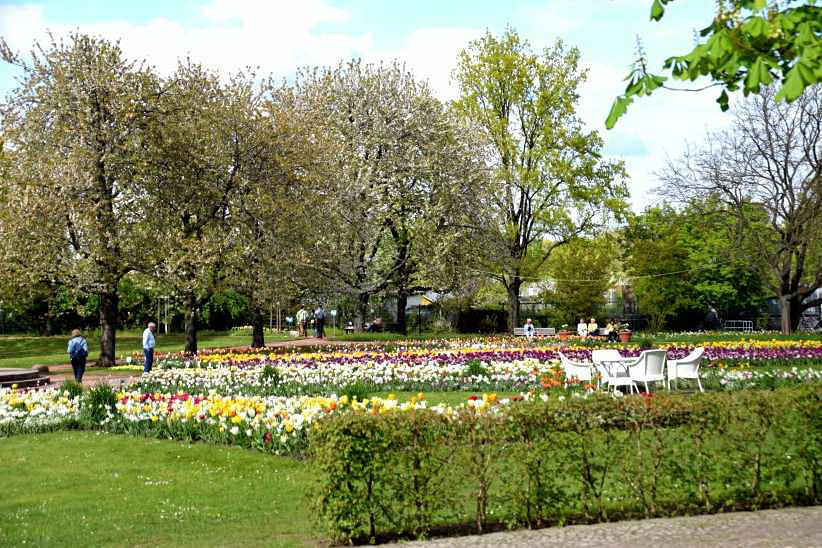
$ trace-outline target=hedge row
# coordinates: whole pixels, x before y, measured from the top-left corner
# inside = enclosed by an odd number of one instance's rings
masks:
[[[437,532],[561,524],[818,503],[822,500],[822,382],[795,388],[679,396],[663,395],[516,403],[503,413],[488,415],[466,410],[451,418],[426,410],[378,415],[347,413],[320,422],[310,435],[311,456],[319,477],[313,497],[319,518],[331,538],[344,542],[376,540],[400,536],[424,537]]]

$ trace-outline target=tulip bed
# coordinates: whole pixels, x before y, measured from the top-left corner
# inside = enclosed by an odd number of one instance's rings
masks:
[[[167,355],[160,358],[157,370],[140,379],[139,388],[144,391],[183,391],[196,393],[214,390],[222,394],[294,395],[326,395],[343,391],[352,384],[360,385],[369,392],[408,391],[440,392],[527,391],[539,387],[544,379],[555,374],[559,367],[559,345],[548,345],[549,340],[537,341],[535,346],[526,345],[522,339],[494,338],[481,340],[440,340],[406,346],[367,346],[344,349],[330,347],[322,351],[302,353],[284,353],[251,351],[203,353],[197,356]],[[706,361],[702,370],[706,386],[715,389],[769,387],[818,379],[822,356],[822,341],[778,341],[712,342],[706,344]],[[590,360],[591,348],[583,345],[561,347],[566,356],[579,361]],[[694,348],[680,345],[664,345],[670,360],[685,357]],[[635,346],[623,345],[618,347],[624,356],[636,356],[642,351]],[[738,375],[740,369],[752,371],[750,375]]]

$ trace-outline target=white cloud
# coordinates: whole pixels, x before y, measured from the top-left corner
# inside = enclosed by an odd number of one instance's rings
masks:
[[[101,36],[110,40],[119,40],[127,56],[146,61],[164,73],[172,71],[179,60],[190,57],[226,74],[246,66],[260,67],[262,71],[284,76],[292,73],[299,65],[334,64],[341,58],[361,55],[372,49],[372,39],[369,34],[321,33],[316,31],[317,25],[343,23],[350,17],[345,11],[329,5],[323,0],[305,0],[301,2],[273,2],[262,0],[212,0],[201,9],[206,22],[188,25],[162,18],[156,18],[142,24],[111,20],[77,26],[54,23],[41,6],[32,5],[0,8],[0,29],[13,49],[27,51],[35,40],[43,41],[46,28],[51,29],[57,38],[75,30]]]

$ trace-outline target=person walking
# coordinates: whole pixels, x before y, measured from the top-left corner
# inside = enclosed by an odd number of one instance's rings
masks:
[[[314,312],[314,316],[316,328],[316,336],[321,339],[324,338],[324,333],[325,313],[322,304],[319,304],[317,308]]]
[[[296,314],[296,318],[298,326],[299,335],[304,337],[306,334],[306,326],[308,317],[308,313],[301,304],[300,308]]]
[[[68,343],[67,351],[69,355],[76,383],[82,383],[82,378],[84,374],[89,349],[86,339],[81,334],[80,329],[74,329],[71,334],[72,336]]]
[[[152,369],[154,357],[155,340],[156,324],[153,322],[149,322],[147,328],[143,331],[142,344],[145,358],[144,365],[144,374],[149,373]]]

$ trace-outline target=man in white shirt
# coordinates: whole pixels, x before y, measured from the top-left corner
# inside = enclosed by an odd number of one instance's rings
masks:
[[[298,326],[299,334],[301,336],[306,336],[306,327],[308,316],[308,312],[302,305],[296,314],[296,318]]]
[[[152,368],[154,355],[155,339],[154,333],[156,332],[156,325],[154,322],[150,322],[147,327],[143,332],[142,341],[145,359],[144,364],[144,374],[150,372]]]
[[[526,322],[523,329],[526,337],[528,341],[532,340],[535,335],[535,327],[532,322],[532,318],[527,318]]]

